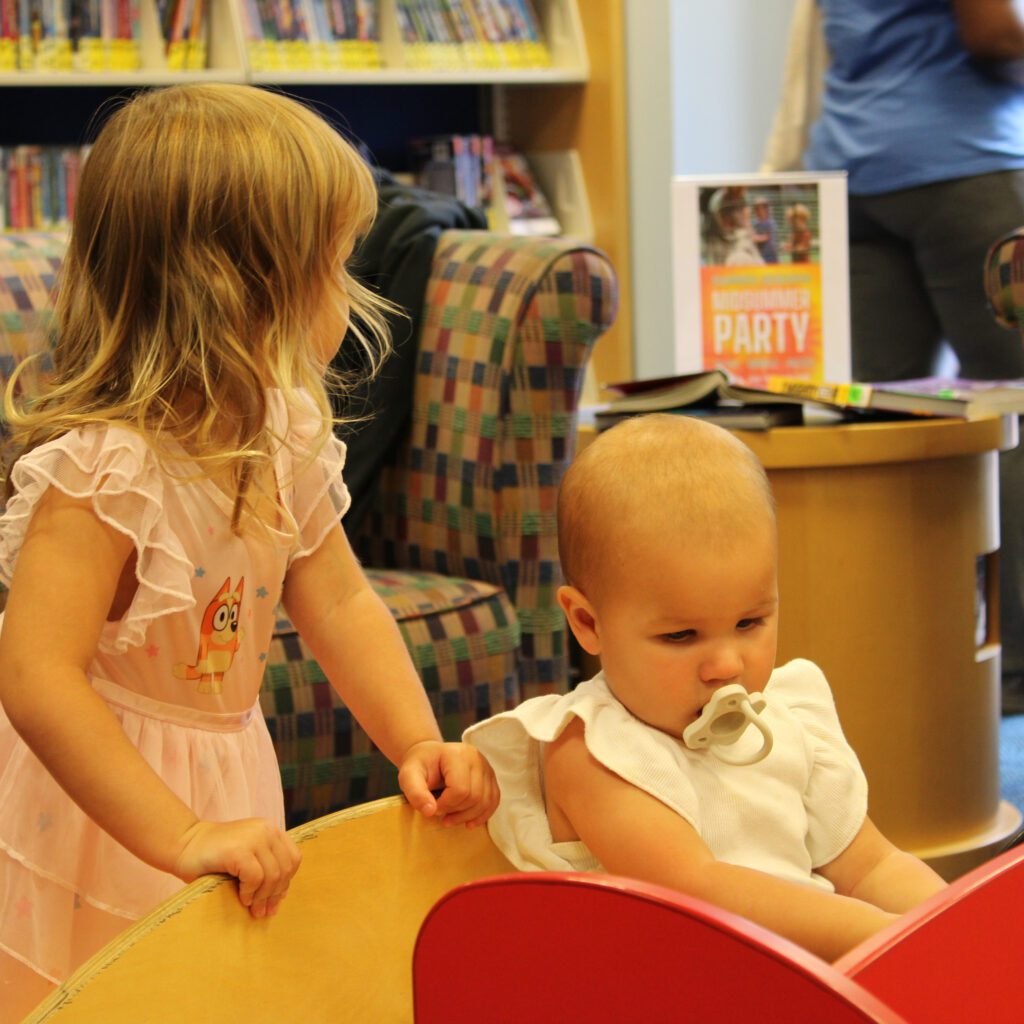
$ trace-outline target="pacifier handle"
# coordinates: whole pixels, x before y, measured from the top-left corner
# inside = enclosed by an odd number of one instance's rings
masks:
[[[708,749],[719,759],[727,764],[741,766],[756,763],[768,755],[773,747],[773,737],[770,727],[761,718],[759,713],[767,706],[761,693],[748,694],[741,684],[730,684],[717,691],[703,709],[699,717],[684,730],[682,737],[687,747],[695,750]],[[745,756],[727,756],[723,748],[736,742],[751,723],[761,732],[762,745],[755,753]]]
[[[761,734],[762,740],[762,746],[754,753],[745,757],[728,757],[722,744],[711,746],[711,752],[720,760],[731,765],[744,766],[756,763],[768,756],[773,746],[773,735],[770,729],[756,712],[746,716],[747,722],[757,728]]]

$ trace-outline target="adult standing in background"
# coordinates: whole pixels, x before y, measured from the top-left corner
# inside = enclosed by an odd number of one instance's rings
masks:
[[[934,374],[944,340],[953,349],[964,377],[984,379],[1024,376],[1024,352],[1019,337],[998,327],[987,308],[981,273],[986,250],[1000,235],[1024,223],[1024,27],[1013,0],[817,0],[827,55],[819,116],[811,128],[803,162],[808,169],[848,171],[853,374],[858,380],[881,381]],[[1024,713],[1024,450],[1019,448],[1001,457],[1003,711]],[[793,129],[792,109],[808,114],[816,82],[804,81],[795,100],[790,96],[790,121],[776,120],[776,134]],[[809,25],[816,15],[808,2],[794,20]],[[787,70],[789,89],[794,89],[792,65]]]

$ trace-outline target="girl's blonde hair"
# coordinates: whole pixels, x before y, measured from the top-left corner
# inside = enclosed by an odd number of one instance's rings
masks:
[[[234,528],[254,504],[247,496],[253,479],[281,440],[268,434],[266,387],[308,390],[321,416],[321,443],[334,422],[311,329],[326,303],[351,308],[353,334],[366,351],[372,373],[387,353],[386,302],[351,278],[344,265],[345,256],[376,215],[376,187],[366,162],[321,117],[292,99],[253,87],[222,84],[190,84],[141,93],[115,112],[103,127],[85,162],[55,306],[54,373],[44,393],[18,409],[13,402],[15,374],[4,398],[15,446],[23,453],[86,423],[119,423],[146,434],[163,457],[171,457],[176,441],[204,475],[230,480],[235,494]]]

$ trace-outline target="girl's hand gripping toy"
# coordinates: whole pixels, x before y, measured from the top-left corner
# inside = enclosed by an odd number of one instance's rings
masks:
[[[716,691],[697,719],[684,730],[682,736],[685,745],[692,750],[708,749],[723,762],[733,765],[749,765],[762,760],[772,749],[773,737],[770,727],[759,716],[767,704],[760,693],[748,694],[741,684],[730,684]],[[744,757],[727,756],[724,748],[734,744],[750,725],[754,725],[762,735],[762,746],[752,754]]]

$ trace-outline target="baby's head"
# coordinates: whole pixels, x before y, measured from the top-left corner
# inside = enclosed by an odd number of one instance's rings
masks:
[[[629,419],[601,435],[576,458],[563,480],[558,501],[559,548],[566,582],[558,597],[574,633],[586,651],[599,655],[610,688],[637,717],[676,736],[692,721],[717,687],[738,681],[752,693],[763,688],[774,665],[778,611],[774,504],[764,470],[752,452],[730,433],[693,417],[659,414]]]
[[[251,87],[222,84],[190,84],[140,93],[109,116],[84,165],[58,302],[57,381],[80,390],[96,386],[97,401],[142,424],[152,415],[185,408],[180,396],[193,394],[207,416],[242,425],[243,434],[262,429],[264,387],[322,389],[323,368],[346,330],[350,310],[377,336],[379,304],[348,276],[344,264],[357,238],[366,231],[376,212],[376,191],[371,172],[355,150],[317,114],[283,95]]]

